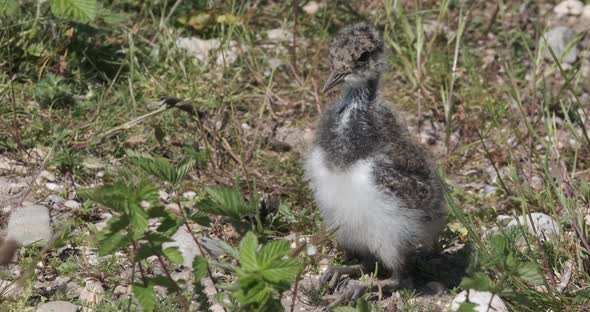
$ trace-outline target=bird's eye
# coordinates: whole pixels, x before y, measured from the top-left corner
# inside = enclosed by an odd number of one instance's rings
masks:
[[[364,62],[368,61],[370,54],[370,52],[368,51],[366,51],[362,53],[358,59],[358,61],[363,62]]]

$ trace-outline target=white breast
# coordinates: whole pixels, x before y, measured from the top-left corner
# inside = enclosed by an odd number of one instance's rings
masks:
[[[403,260],[408,245],[417,244],[414,230],[419,228],[419,211],[415,209],[405,209],[399,199],[391,195],[386,194],[378,189],[373,179],[373,160],[361,160],[344,171],[331,170],[326,164],[324,152],[321,148],[316,146],[308,156],[305,162],[305,173],[312,189],[326,225],[337,229],[336,236],[339,243],[345,248],[362,254],[368,252],[379,259],[390,269],[398,269]]]

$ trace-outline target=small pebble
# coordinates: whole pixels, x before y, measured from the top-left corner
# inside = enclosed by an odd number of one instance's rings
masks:
[[[565,0],[560,3],[554,7],[554,11],[558,16],[573,15],[577,16],[582,14],[584,8],[584,4],[581,1],[577,0]]]
[[[48,171],[44,170],[40,172],[39,176],[47,181],[51,182],[55,182],[57,180],[55,175]]]
[[[60,192],[62,192],[66,189],[63,186],[55,183],[54,183],[51,182],[46,184],[46,188],[51,191]]]
[[[502,299],[498,296],[490,292],[484,291],[479,291],[471,289],[469,290],[465,290],[458,294],[453,300],[451,304],[450,311],[459,311],[462,303],[469,302],[476,305],[473,307],[473,311],[480,312],[507,312],[508,310],[505,304]]]
[[[191,199],[195,197],[196,197],[197,193],[193,191],[188,191],[184,193],[183,194],[182,196],[187,199]]]
[[[507,226],[527,225],[529,233],[536,235],[543,240],[548,239],[559,234],[560,230],[559,224],[550,216],[546,214],[537,212],[533,212],[528,216],[520,216],[518,219],[514,219],[509,222]]]
[[[47,197],[47,203],[50,205],[60,205],[65,202],[65,199],[62,197],[58,195],[52,194]]]
[[[42,304],[38,306],[36,312],[74,312],[78,311],[78,306],[69,302],[63,301],[50,301],[52,302],[47,302]]]
[[[75,210],[76,210],[81,208],[81,204],[78,202],[73,200],[69,200],[65,202],[64,201],[63,205],[68,208]]]

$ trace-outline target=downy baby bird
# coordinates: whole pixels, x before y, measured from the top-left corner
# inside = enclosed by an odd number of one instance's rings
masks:
[[[389,103],[382,99],[378,93],[380,78],[386,66],[386,56],[383,38],[376,29],[364,22],[343,28],[333,38],[330,45],[331,72],[325,84],[323,93],[341,84],[341,95],[336,101],[321,117],[317,138],[305,160],[305,174],[321,212],[324,223],[334,229],[338,244],[348,252],[361,259],[361,264],[347,267],[330,267],[321,279],[322,284],[329,281],[332,287],[343,274],[352,275],[371,271],[377,261],[392,277],[380,282],[382,289],[393,291],[399,288],[404,272],[404,266],[417,250],[432,247],[444,227],[446,216],[442,185],[434,170],[429,154],[426,149],[416,143]],[[367,286],[358,283],[340,295],[332,307],[346,300],[354,300],[367,291]]]

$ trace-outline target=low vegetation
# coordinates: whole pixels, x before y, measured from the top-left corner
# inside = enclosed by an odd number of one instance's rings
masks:
[[[21,296],[7,297],[0,282],[0,311],[32,311],[44,301],[63,300],[105,311],[249,311],[312,310],[324,307],[327,290],[307,280],[316,278],[327,265],[347,262],[321,221],[302,175],[301,158],[318,116],[331,99],[318,91],[327,72],[327,45],[330,34],[344,25],[364,19],[382,28],[390,53],[391,67],[383,83],[384,97],[394,103],[418,140],[432,149],[447,187],[449,221],[435,253],[416,262],[417,287],[387,298],[371,295],[338,311],[445,311],[452,297],[466,288],[497,293],[512,311],[585,311],[590,305],[589,267],[590,195],[589,174],[590,37],[582,29],[568,48],[577,45],[580,52],[576,62],[566,63],[541,35],[558,20],[547,3],[373,0],[354,3],[347,1],[116,1],[70,0],[28,1],[0,0],[0,174],[39,176],[40,171],[52,171],[65,189],[53,191],[36,182],[32,194],[41,202],[56,193],[83,203],[79,210],[51,210],[55,239],[45,246],[34,245],[18,250],[18,263],[0,269],[0,280],[18,280],[24,286]],[[94,303],[62,289],[38,287],[58,275],[79,286],[96,280],[105,291]],[[200,249],[189,265],[179,246],[170,244],[181,229]],[[543,212],[556,221],[559,229],[551,234],[531,226],[530,212]],[[446,295],[428,295],[423,286],[435,280],[445,286]],[[214,238],[220,253],[213,255],[203,244],[202,237]],[[127,295],[115,295],[116,285],[131,286]],[[2,165],[14,162],[25,168],[24,173]],[[473,311],[474,304],[464,303],[459,311]],[[198,47],[183,44],[200,37]],[[7,221],[9,211],[1,210],[0,220]],[[505,226],[520,217],[520,226]],[[177,276],[189,267],[190,276]],[[88,249],[96,262],[88,262]]]

